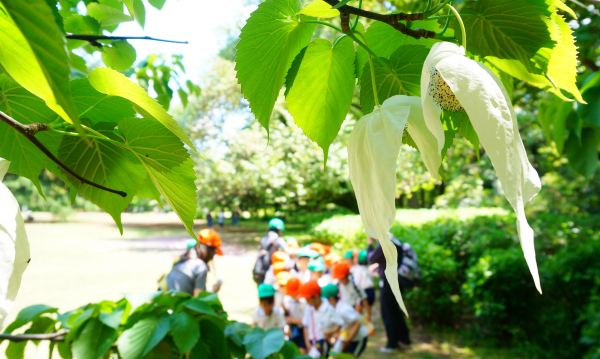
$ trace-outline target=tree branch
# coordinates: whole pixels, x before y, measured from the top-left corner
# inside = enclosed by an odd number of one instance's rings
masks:
[[[188,44],[188,41],[179,41],[155,38],[147,36],[140,37],[134,36],[114,36],[92,35],[76,34],[70,33],[66,33],[66,39],[81,40],[88,41],[92,45],[98,47],[102,47],[102,45],[96,41],[99,40],[149,40],[153,41],[173,43],[182,44]]]
[[[349,29],[347,26],[350,13],[351,14],[367,18],[389,24],[397,30],[406,35],[417,39],[422,38],[433,38],[436,36],[435,32],[423,29],[411,29],[398,21],[405,21],[409,22],[423,19],[423,13],[419,13],[407,14],[403,13],[389,14],[381,14],[357,8],[348,5],[344,5],[338,8],[342,22],[342,29],[344,33],[348,33]],[[334,6],[338,4],[339,0],[323,0],[330,5]]]
[[[0,334],[0,340],[7,340],[15,342],[18,342],[30,340],[47,340],[55,342],[64,342],[65,338],[64,335],[70,332],[67,330],[61,330],[55,333],[41,334],[27,334],[13,335],[4,333]]]
[[[0,110],[0,120],[14,129],[32,143],[61,168],[66,172],[81,182],[102,190],[119,195],[122,197],[127,197],[127,193],[111,189],[90,181],[82,177],[69,168],[48,150],[38,139],[34,137],[37,132],[50,130],[48,124],[42,123],[34,123],[27,125],[22,124]]]

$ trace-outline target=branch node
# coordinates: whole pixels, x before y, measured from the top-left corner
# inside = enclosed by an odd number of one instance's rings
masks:
[[[391,14],[390,16],[390,20],[393,25],[399,21],[405,21],[409,22],[414,21],[423,20],[424,14],[422,13],[413,13],[409,14],[403,13],[399,13],[395,14]]]
[[[410,36],[416,39],[425,38],[435,38],[436,34],[434,31],[432,31],[426,30],[422,28],[414,29],[414,30],[409,28],[405,25],[402,23],[396,23],[392,25],[395,29],[408,36]]]
[[[343,33],[348,34],[346,33],[350,32],[350,14],[347,12],[340,11],[341,28]]]
[[[49,125],[45,123],[30,123],[32,124],[24,125],[24,131],[29,135],[33,136],[37,133],[41,131],[48,131],[49,129]]]

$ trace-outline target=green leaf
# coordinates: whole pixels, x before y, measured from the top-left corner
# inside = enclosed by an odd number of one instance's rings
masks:
[[[194,145],[185,133],[173,118],[173,117],[140,87],[123,75],[111,69],[105,68],[97,68],[89,74],[88,78],[91,85],[98,91],[105,94],[126,98],[147,112],[152,117],[157,120],[173,133],[195,152],[196,150]]]
[[[583,98],[588,104],[578,104],[577,111],[580,116],[585,122],[595,126],[600,127],[600,101],[597,100],[600,99],[600,86],[588,88],[583,94]]]
[[[369,47],[377,56],[389,59],[392,53],[399,47],[403,45],[422,45],[429,48],[435,43],[441,40],[422,38],[418,40],[414,38],[401,33],[388,24],[381,22],[373,22],[366,30],[365,35]],[[362,75],[368,60],[367,52],[364,48],[360,47],[356,51],[357,61],[357,78],[362,82]],[[432,31],[439,32],[440,28],[436,21],[413,21],[411,26],[413,29],[418,28],[423,28]]]
[[[224,332],[225,336],[232,340],[236,345],[241,346],[243,345],[243,338],[254,329],[246,323],[240,322],[230,322],[226,327]]]
[[[39,193],[43,196],[41,187],[38,178],[42,169],[47,166],[50,161],[38,148],[18,132],[2,122],[0,126],[0,157],[11,161],[9,171],[29,179],[34,183]],[[26,90],[5,74],[0,74],[0,110],[23,124],[29,124],[34,122],[45,123],[50,123],[56,118],[56,114],[46,106],[43,100]],[[52,152],[56,150],[60,142],[60,136],[54,133],[43,131],[36,134],[36,138]]]
[[[118,0],[122,2],[123,2],[132,18],[135,18],[135,11],[134,4],[134,0]]]
[[[354,46],[352,40],[344,36],[333,45],[330,41],[323,39],[317,39],[310,43],[294,61],[288,73],[286,81],[286,102],[295,122],[311,140],[315,141],[324,151],[326,164],[329,147],[337,136],[350,107],[354,90]]]
[[[117,332],[115,329],[103,324],[98,318],[92,318],[87,321],[80,334],[75,337],[72,344],[72,354],[78,359],[99,359],[111,348],[117,337]]]
[[[333,9],[331,5],[322,0],[316,0],[306,5],[299,13],[305,15],[320,18],[328,18],[340,16],[340,11],[336,9]]]
[[[9,342],[9,343],[5,352],[6,358],[9,359],[23,359],[24,357],[24,353],[26,345],[29,341],[24,341],[22,342]]]
[[[192,350],[191,353],[190,359],[204,359],[208,358],[213,359],[231,359],[227,346],[227,342],[223,333],[225,331],[216,323],[210,319],[202,319],[199,324],[201,333],[200,338]]]
[[[476,133],[472,124],[467,114],[462,112],[463,117],[460,126],[459,133],[473,145],[478,158],[479,160],[479,139],[477,133]]]
[[[566,12],[571,15],[574,19],[577,19],[577,16],[575,12],[561,0],[555,0],[554,4],[556,8]]]
[[[152,199],[156,200],[161,208],[163,208],[162,200],[161,199],[161,195],[153,181],[151,177],[147,177],[146,179],[138,191],[137,196],[141,198],[145,198]]]
[[[94,18],[90,16],[78,15],[73,15],[64,20],[65,31],[72,33],[78,34],[91,35],[97,35],[100,30],[100,23]]]
[[[216,314],[213,308],[206,302],[196,298],[194,298],[185,302],[184,307],[189,309],[198,313],[214,316],[216,316]]]
[[[117,25],[121,23],[126,22],[133,21],[132,17],[125,14],[121,11],[113,7],[105,5],[100,4],[95,2],[92,2],[87,5],[87,15],[90,16],[100,22],[101,27],[109,27]]]
[[[105,312],[101,312],[98,317],[101,322],[105,324],[105,325],[114,329],[118,329],[120,325],[125,314],[125,310],[124,306],[116,307],[111,313]]]
[[[57,308],[46,305],[40,304],[30,306],[23,309],[19,312],[16,319],[9,325],[5,328],[4,333],[11,333],[15,330],[34,320],[43,314],[48,313],[53,313],[57,312]]]
[[[279,352],[283,358],[284,359],[295,359],[299,354],[300,356],[300,352],[298,348],[293,342],[289,341],[285,341],[284,344]]]
[[[134,47],[125,40],[113,42],[110,46],[106,46],[102,47],[102,61],[109,67],[115,70],[120,71],[124,71],[130,68],[134,63],[136,59],[136,51]]]
[[[4,69],[13,79],[30,92],[44,100],[46,105],[68,122],[73,123],[81,130],[74,106],[72,102],[69,81],[70,72],[69,61],[63,34],[56,24],[52,11],[45,0],[2,0],[2,6],[0,12],[0,63]]]
[[[581,144],[576,135],[571,134],[565,144],[566,154],[570,164],[576,172],[588,178],[592,177],[598,166],[598,144],[600,141],[600,131],[595,128],[583,128],[581,135]]]
[[[135,14],[135,20],[139,23],[142,28],[144,28],[145,24],[145,19],[146,15],[144,3],[140,0],[134,0],[133,2],[133,6]]]
[[[181,101],[184,108],[187,106],[188,102],[188,94],[181,88],[177,90],[179,96]]]
[[[374,60],[375,79],[379,102],[382,103],[387,99],[395,95],[420,96],[420,83],[422,67],[429,51],[425,46],[417,45],[402,45],[395,50],[391,55],[390,60],[384,59],[382,60],[390,65],[385,67]],[[372,84],[370,66],[366,64],[362,77],[360,98],[363,114],[371,113],[374,107],[373,88]]]
[[[304,15],[296,15],[300,8],[300,2],[296,0],[267,0],[259,5],[257,10],[252,13],[246,24],[242,29],[236,55],[236,66],[237,76],[243,94],[250,104],[251,110],[263,127],[268,130],[270,117],[276,100],[285,81],[285,77],[292,62],[301,49],[308,45],[315,28],[316,24],[299,22]]]
[[[58,157],[71,169],[86,179],[109,188],[126,192],[127,196],[124,198],[119,195],[102,190],[80,182],[70,176],[70,180],[82,195],[112,216],[122,235],[121,214],[127,207],[143,182],[146,176],[143,165],[132,153],[113,143],[95,139],[90,139],[90,144],[86,143],[81,137],[64,136],[61,144]],[[115,137],[111,130],[115,127],[115,123],[100,123],[93,126],[93,129],[108,137]]]
[[[260,328],[254,328],[253,331],[245,336],[243,342],[246,348],[247,352],[251,354],[254,359],[264,359],[270,355],[279,352],[285,341],[283,330],[273,328],[265,332],[265,331]]]
[[[109,122],[118,123],[125,118],[130,118],[135,116],[135,112],[130,101],[120,97],[111,97],[105,94],[98,92],[90,83],[87,79],[79,79],[71,81],[71,85],[73,96],[73,100],[80,114],[85,113],[82,117],[90,120],[94,125],[103,122]]]
[[[180,353],[184,353],[190,350],[194,347],[200,336],[200,331],[199,326],[194,317],[186,312],[175,312],[171,314],[170,321],[170,332],[173,339],[178,348]]]
[[[120,356],[124,359],[137,359],[141,358],[145,355],[165,337],[170,327],[168,313],[164,313],[159,317],[147,317],[140,320],[131,327],[123,332],[118,339],[118,349]]]
[[[71,68],[72,68],[81,72],[87,74],[88,70],[85,60],[81,57],[77,55],[70,51],[69,56],[70,64]]]
[[[160,123],[152,119],[132,119],[123,120],[119,125],[119,129],[133,153],[142,163],[155,186],[182,221],[191,236],[196,238],[192,227],[196,212],[196,174],[194,170],[194,163],[181,141]]]
[[[149,4],[159,10],[161,10],[164,5],[166,1],[167,0],[148,0]]]
[[[477,0],[474,9],[465,9],[460,13],[470,15],[463,18],[467,35],[467,46],[472,53],[483,57],[492,56],[502,59],[514,59],[519,61],[524,65],[528,72],[532,72],[536,63],[542,70],[547,71],[550,53],[556,42],[553,40],[552,33],[554,25],[551,20],[546,17],[542,9],[526,1],[520,0]],[[461,32],[457,31],[454,35],[460,38]]]
[[[173,351],[174,350],[166,341],[162,341],[154,347],[149,353],[145,355],[142,359],[170,359],[174,358]]]

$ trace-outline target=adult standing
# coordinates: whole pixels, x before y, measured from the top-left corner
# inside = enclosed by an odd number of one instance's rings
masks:
[[[206,217],[207,223],[207,228],[212,228],[213,224],[213,218],[210,212],[208,212]]]
[[[221,228],[225,227],[224,226],[224,219],[225,221],[224,211],[222,208],[218,215],[218,223]]]
[[[409,331],[405,321],[405,317],[398,304],[385,275],[386,261],[381,245],[373,238],[369,238],[367,252],[368,261],[371,265],[377,263],[380,277],[380,283],[381,293],[380,297],[381,309],[381,315],[383,320],[386,333],[388,339],[386,347],[380,348],[380,352],[385,354],[390,353],[395,349],[400,349],[411,344],[410,340]],[[401,263],[403,254],[401,242],[395,238],[390,233],[390,238],[396,247],[398,254],[398,263]]]
[[[221,239],[214,229],[202,229],[198,235],[198,244],[189,247],[179,260],[173,267],[167,278],[168,289],[185,292],[195,297],[201,292],[206,291],[206,285],[207,275],[209,270],[208,265],[215,255],[222,255],[221,247]],[[221,281],[218,281],[213,287],[211,292],[215,293],[219,291],[221,286]]]

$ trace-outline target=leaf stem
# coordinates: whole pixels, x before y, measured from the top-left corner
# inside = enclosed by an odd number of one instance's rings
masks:
[[[373,63],[371,54],[369,53],[368,52],[368,57],[370,68],[372,85],[373,89],[373,93],[375,106],[379,107],[380,105],[379,103],[375,76]],[[362,38],[366,46],[368,47],[368,44],[366,38],[362,33],[358,33]]]
[[[357,27],[360,16],[358,15],[356,15],[354,21],[354,22],[351,27],[351,31],[355,31],[356,27]],[[358,9],[361,9],[362,5],[362,0],[359,0]]]
[[[431,8],[432,0],[427,0],[427,5],[424,11],[423,12],[425,13]]]
[[[93,110],[93,109],[107,98],[111,96],[109,95],[107,95],[101,99],[87,109],[78,116],[81,118],[83,118],[83,115],[87,114],[89,111]]]
[[[466,35],[465,28],[464,24],[460,15],[457,11],[452,5],[446,4],[446,8],[447,7],[453,12],[456,17],[456,18],[459,23],[461,28],[462,38],[462,45],[466,53],[467,48],[466,43]]]
[[[436,36],[443,36],[443,35],[446,31],[449,25],[450,19],[452,15],[451,14],[451,10],[449,10],[446,19],[443,29],[438,33],[436,33]]]
[[[318,24],[329,27],[343,33],[342,29],[334,25],[323,21],[313,20],[305,20],[301,22],[304,23],[313,23]]]
[[[104,136],[88,135],[87,136],[87,137],[98,140],[105,141],[112,143],[120,147],[129,151],[131,150],[125,145],[124,144]],[[77,133],[70,132],[58,130],[54,128],[51,128],[50,131],[53,132],[58,133],[69,136],[76,137],[81,137],[81,135]],[[85,128],[88,129],[89,131],[89,128]]]
[[[72,170],[61,161],[49,150],[35,137],[35,132],[32,134],[32,125],[25,125],[15,120],[0,110],[0,120],[10,126],[33,144],[52,161],[56,163],[59,167],[82,183],[84,183],[96,188],[125,197],[127,197],[127,193],[120,191],[111,189],[95,183],[88,180],[79,175]],[[46,124],[36,124],[41,126],[33,126],[34,127],[46,127],[44,130],[52,129]]]
[[[424,18],[428,18],[430,14],[431,15],[432,15],[436,13],[442,9],[452,1],[453,0],[444,0],[443,2],[429,11],[425,14]]]

